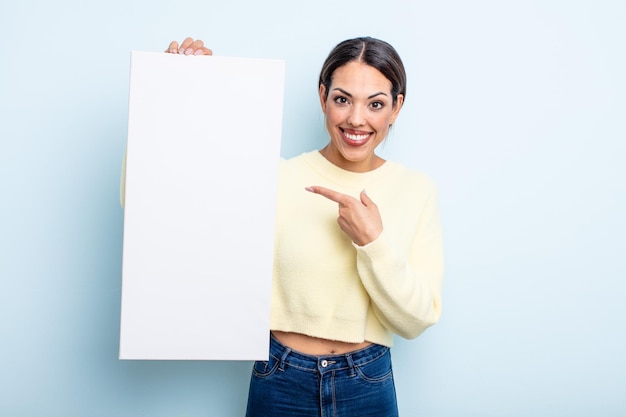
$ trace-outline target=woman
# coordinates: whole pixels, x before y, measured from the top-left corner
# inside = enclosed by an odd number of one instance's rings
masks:
[[[271,343],[269,360],[255,363],[252,371],[247,416],[396,416],[398,412],[389,350],[394,333],[406,338],[414,338],[439,319],[441,308],[441,283],[443,271],[442,247],[435,188],[425,176],[376,155],[376,147],[384,140],[402,108],[406,95],[406,74],[400,57],[389,44],[373,38],[358,38],[342,42],[332,50],[322,67],[318,85],[320,102],[330,140],[324,148],[281,162],[271,314]],[[189,54],[212,54],[201,41],[188,38],[180,45],[172,41],[166,52]]]

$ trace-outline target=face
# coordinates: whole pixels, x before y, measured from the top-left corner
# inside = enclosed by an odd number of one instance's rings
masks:
[[[375,154],[375,149],[385,138],[391,125],[395,121],[403,102],[403,96],[399,95],[394,106],[391,92],[392,84],[383,74],[373,67],[361,62],[353,61],[335,70],[333,74],[327,97],[324,85],[320,86],[320,99],[323,111],[326,117],[326,126],[330,136],[330,142],[321,152],[332,163],[346,170],[357,172],[367,172],[380,166],[384,161]]]

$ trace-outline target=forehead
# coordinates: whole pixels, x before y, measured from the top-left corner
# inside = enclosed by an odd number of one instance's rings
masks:
[[[391,92],[392,84],[380,71],[373,67],[362,62],[353,61],[336,69],[333,74],[330,88],[331,92],[335,88],[341,88],[349,92],[353,93],[364,92],[362,93],[379,92]]]

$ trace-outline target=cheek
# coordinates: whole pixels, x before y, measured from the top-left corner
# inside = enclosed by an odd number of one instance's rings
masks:
[[[391,113],[386,113],[388,114],[382,114],[377,116],[373,122],[376,126],[377,130],[384,131],[386,131],[389,127],[390,122],[391,124]]]
[[[325,115],[325,126],[327,131],[332,135],[334,130],[338,123],[337,122],[333,116],[332,112],[327,112]]]
[[[341,112],[343,111],[336,109],[331,108],[333,107],[328,106],[327,108],[326,115],[325,113],[327,124],[332,125],[337,124],[344,120],[345,118],[344,112]]]

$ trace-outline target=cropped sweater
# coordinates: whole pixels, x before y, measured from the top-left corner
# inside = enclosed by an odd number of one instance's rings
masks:
[[[350,172],[333,165],[316,150],[288,160],[281,160],[278,194],[270,325],[271,330],[295,332],[321,338],[357,343],[368,341],[387,346],[392,346],[394,333],[406,338],[414,338],[439,319],[441,311],[441,289],[443,270],[442,240],[438,215],[436,190],[428,178],[389,160],[375,170],[363,173]],[[338,205],[319,195],[307,192],[304,187],[317,184],[356,197],[364,189],[377,205],[383,221],[384,230],[376,240],[362,247],[355,244],[341,231],[337,223]],[[125,157],[121,178],[120,197],[122,208],[125,201]]]
[[[408,169],[400,164],[388,161],[375,170],[363,173],[350,172],[335,166],[316,151],[281,161],[277,205],[277,215],[270,323],[271,330],[295,332],[321,338],[356,343],[367,341],[387,346],[392,346],[394,333],[406,338],[414,338],[439,319],[441,311],[441,291],[443,271],[442,238],[438,216],[436,191],[433,184],[425,175]],[[383,221],[383,231],[377,239],[364,246],[355,245],[341,230],[337,222],[338,204],[322,196],[305,191],[305,186],[322,186],[358,198],[363,188],[377,205]]]

